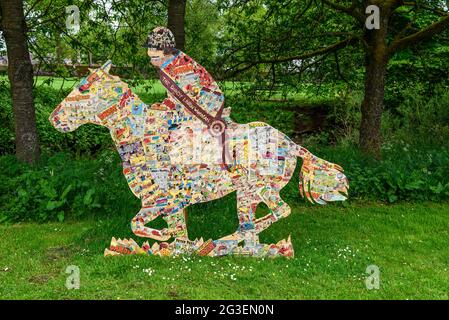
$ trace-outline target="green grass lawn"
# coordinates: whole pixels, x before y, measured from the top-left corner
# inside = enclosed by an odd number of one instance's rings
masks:
[[[335,100],[335,92],[339,91],[340,86],[335,87],[324,84],[318,87],[315,83],[304,83],[301,89],[297,92],[291,90],[286,93],[278,90],[271,92],[270,99],[285,99],[296,102],[305,103],[321,103]],[[153,96],[166,95],[166,90],[159,80],[154,79],[142,80],[137,85],[133,85],[131,80],[123,78],[124,82],[131,84],[131,89],[144,100],[149,97]],[[83,77],[69,77],[65,79],[59,77],[41,76],[35,76],[34,81],[35,87],[43,87],[50,86],[57,90],[64,89],[68,90],[77,86]],[[238,98],[242,94],[240,90],[244,87],[249,88],[243,82],[237,82],[228,81],[218,83],[221,89],[228,97],[232,97],[236,96]],[[6,75],[0,75],[0,81],[8,81]]]
[[[36,298],[40,299],[282,299],[449,299],[449,203],[439,204],[433,203],[385,205],[378,203],[352,203],[348,205],[310,206],[294,206],[291,216],[277,223],[261,235],[261,240],[268,243],[277,241],[291,234],[295,249],[295,258],[289,260],[282,258],[261,260],[239,257],[208,258],[192,257],[165,258],[146,256],[103,257],[103,250],[109,243],[111,236],[130,237],[129,222],[133,215],[100,220],[41,224],[23,223],[0,227],[0,299]],[[225,234],[237,226],[233,196],[189,209],[189,225],[190,239],[201,235],[206,238]],[[69,264],[80,267],[81,285],[80,290],[69,290],[65,288],[66,268]],[[373,264],[380,268],[380,290],[368,290],[365,285],[366,267]],[[151,275],[143,269],[155,270]]]

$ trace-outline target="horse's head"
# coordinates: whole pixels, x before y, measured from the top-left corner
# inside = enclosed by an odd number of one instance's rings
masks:
[[[70,94],[59,104],[51,114],[49,119],[55,128],[62,132],[68,132],[76,130],[80,126],[87,123],[102,124],[97,115],[107,108],[117,97],[123,93],[121,85],[112,85],[120,82],[120,78],[109,74],[109,70],[112,64],[111,61],[107,61],[103,66],[97,69],[90,70],[90,74],[81,81],[78,86],[74,88]]]

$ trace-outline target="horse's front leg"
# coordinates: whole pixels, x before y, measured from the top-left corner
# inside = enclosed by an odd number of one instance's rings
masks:
[[[148,223],[156,218],[163,213],[164,209],[163,207],[142,207],[135,217],[131,220],[131,228],[134,234],[141,237],[151,238],[160,241],[166,241],[171,238],[171,233],[170,235],[169,229],[164,229],[160,230],[144,226]]]

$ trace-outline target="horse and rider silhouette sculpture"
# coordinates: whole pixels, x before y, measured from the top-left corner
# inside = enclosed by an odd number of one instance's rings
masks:
[[[321,204],[331,201],[344,201],[348,190],[348,182],[341,167],[317,157],[274,128],[262,122],[239,124],[230,119],[230,108],[224,108],[224,97],[217,84],[206,70],[186,54],[176,49],[173,35],[167,28],[158,27],[149,35],[146,44],[152,65],[158,68],[161,81],[169,96],[162,102],[147,106],[119,77],[110,74],[111,60],[93,71],[55,108],[49,119],[55,128],[62,132],[70,132],[87,123],[101,125],[108,128],[123,162],[123,173],[132,191],[141,201],[141,209],[131,221],[132,232],[137,236],[157,240],[151,247],[146,241],[141,247],[132,239],[112,239],[110,247],[105,250],[105,255],[128,254],[149,254],[165,256],[187,253],[205,256],[240,255],[262,257],[286,256],[291,258],[294,253],[290,238],[282,240],[275,244],[260,244],[258,234],[280,219],[288,216],[292,211],[278,193],[291,180],[299,156],[302,160],[299,188],[301,194],[310,201]],[[234,233],[216,240],[188,239],[185,210],[190,205],[220,198],[235,191],[237,196],[238,229]],[[161,230],[148,227],[148,223],[160,216],[166,221],[167,227]],[[256,219],[256,208],[261,201],[268,206],[270,213],[263,217]]]

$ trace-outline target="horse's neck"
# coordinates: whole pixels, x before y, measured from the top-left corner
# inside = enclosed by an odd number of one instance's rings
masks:
[[[147,120],[151,111],[153,117],[161,119],[164,118],[166,111],[151,109],[146,103],[141,100],[139,96],[131,91],[126,83],[122,82],[122,93],[118,98],[119,102],[125,103],[124,107],[119,107],[116,112],[119,113],[126,114],[126,116],[122,116],[118,113],[118,120],[113,123],[108,127],[111,133],[111,135],[117,147],[121,146],[124,144],[134,143],[144,139],[145,132],[148,128]],[[140,106],[142,107],[141,113],[137,115],[133,112],[133,107]],[[141,134],[135,135],[133,132],[137,127],[137,131],[141,130]],[[130,132],[129,135],[125,134],[119,134],[120,129],[126,132]]]

